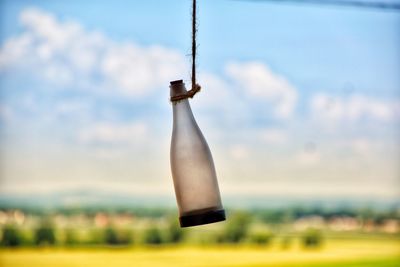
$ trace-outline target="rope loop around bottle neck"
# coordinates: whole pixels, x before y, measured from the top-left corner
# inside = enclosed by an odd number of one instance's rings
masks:
[[[169,99],[171,100],[169,101],[174,102],[182,100],[189,98],[193,98],[195,94],[196,95],[201,89],[201,86],[198,84],[196,84],[192,89],[187,92],[183,94],[174,96]]]

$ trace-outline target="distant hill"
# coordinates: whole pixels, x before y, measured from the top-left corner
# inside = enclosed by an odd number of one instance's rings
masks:
[[[46,208],[71,207],[89,207],[94,206],[117,207],[176,207],[175,196],[134,195],[125,193],[95,191],[87,189],[76,190],[47,193],[34,193],[27,195],[0,194],[0,207],[7,208],[25,207]],[[360,198],[330,198],[294,197],[244,196],[236,196],[230,195],[223,197],[224,206],[229,208],[276,208],[294,206],[310,207],[333,208],[359,208],[368,207],[380,209],[396,208],[400,208],[400,199],[382,199]]]

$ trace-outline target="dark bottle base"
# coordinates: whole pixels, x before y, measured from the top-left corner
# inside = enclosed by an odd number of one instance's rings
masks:
[[[223,210],[216,210],[212,211],[205,211],[200,213],[188,215],[181,216],[179,219],[180,221],[180,225],[182,228],[207,224],[218,222],[226,220],[225,211]]]

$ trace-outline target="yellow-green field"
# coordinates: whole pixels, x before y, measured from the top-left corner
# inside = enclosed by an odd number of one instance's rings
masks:
[[[363,267],[377,266],[394,267],[400,266],[400,242],[392,240],[370,240],[368,241],[330,241],[320,249],[314,250],[305,250],[296,246],[286,250],[276,246],[268,248],[243,246],[237,247],[232,246],[216,247],[189,247],[185,246],[179,247],[139,248],[117,248],[65,249],[50,248],[34,249],[0,250],[0,267],[75,267],[82,266],[89,267],[93,266],[100,267],[130,267],[134,266],[145,267],[209,266],[223,266],[248,267],[272,266],[276,267],[285,266],[340,266]]]

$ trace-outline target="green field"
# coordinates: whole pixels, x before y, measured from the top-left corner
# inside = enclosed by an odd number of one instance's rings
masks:
[[[221,246],[199,247],[194,246],[156,247],[108,248],[64,249],[58,248],[26,249],[0,249],[0,267],[75,267],[82,266],[89,267],[93,266],[100,267],[106,266],[125,267],[131,266],[148,267],[161,266],[165,267],[188,266],[224,266],[247,267],[272,266],[276,267],[285,266],[309,266],[314,267],[321,266],[341,266],[362,267],[377,266],[394,267],[400,266],[400,242],[395,240],[371,240],[365,241],[360,240],[356,241],[329,241],[321,248],[313,250],[304,250],[297,245],[285,250],[276,245],[268,248],[249,246]]]

